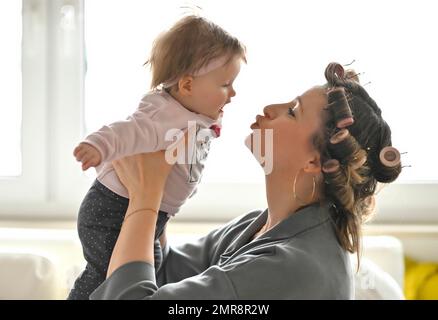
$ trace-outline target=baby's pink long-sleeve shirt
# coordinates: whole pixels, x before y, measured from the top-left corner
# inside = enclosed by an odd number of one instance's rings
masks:
[[[193,153],[187,157],[192,160],[185,164],[176,163],[169,174],[165,188],[160,209],[171,215],[175,215],[186,200],[196,192],[196,188],[201,178],[205,160],[208,154],[210,143],[215,136],[213,130],[209,130],[210,126],[214,124],[220,125],[220,120],[214,120],[206,116],[189,111],[165,91],[153,91],[143,97],[136,111],[124,121],[119,121],[103,127],[99,130],[87,136],[83,142],[87,143],[95,147],[101,154],[103,162],[96,168],[97,174],[97,180],[114,192],[128,199],[128,192],[118,178],[111,161],[135,154],[164,150],[170,145],[175,143],[176,136],[168,131],[176,128],[185,132],[190,124],[192,133],[196,129],[198,139],[193,138]]]

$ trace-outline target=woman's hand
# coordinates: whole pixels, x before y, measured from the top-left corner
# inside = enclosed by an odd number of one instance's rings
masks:
[[[116,269],[125,264],[134,261],[144,261],[154,265],[154,236],[158,210],[160,206],[163,191],[167,177],[172,167],[166,160],[164,151],[157,151],[159,152],[141,154],[130,156],[113,162],[113,165],[119,178],[128,190],[129,196],[129,203],[126,214],[127,219],[125,219],[119,234],[117,241],[113,250],[108,270],[107,276],[110,276]]]
[[[134,261],[144,261],[154,265],[154,240],[155,228],[164,188],[167,178],[173,166],[166,161],[166,151],[162,150],[154,153],[149,153],[139,154],[123,158],[112,163],[117,174],[120,180],[127,189],[129,194],[129,203],[126,214],[127,219],[125,219],[113,250],[107,274],[107,278],[118,268],[127,263]],[[186,139],[182,139],[176,146],[182,146]],[[165,235],[160,240],[165,243]]]
[[[165,158],[165,151],[159,151],[154,153],[147,153],[134,155],[117,160],[112,163],[120,180],[127,189],[129,194],[130,199],[137,196],[144,196],[151,193],[156,194],[162,194],[167,178],[172,168],[172,165],[168,164]]]

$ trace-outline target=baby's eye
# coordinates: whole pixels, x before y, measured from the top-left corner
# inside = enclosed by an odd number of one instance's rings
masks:
[[[295,113],[294,108],[290,107],[288,109],[288,115],[290,115],[294,117],[295,117]]]

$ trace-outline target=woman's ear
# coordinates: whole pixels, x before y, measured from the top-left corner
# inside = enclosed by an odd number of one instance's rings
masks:
[[[178,81],[178,90],[182,96],[190,96],[192,95],[193,87],[193,77],[188,75],[184,76]]]
[[[317,174],[315,173],[320,173],[322,169],[321,166],[321,159],[319,153],[315,153],[312,158],[310,158],[303,170],[307,173],[312,173]]]

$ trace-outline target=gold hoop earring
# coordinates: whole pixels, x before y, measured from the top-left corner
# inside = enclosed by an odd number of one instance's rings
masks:
[[[297,179],[302,169],[301,168],[295,176],[293,185],[293,189],[294,199],[298,201],[301,205],[305,205],[308,203],[306,203],[299,198],[296,193],[296,185]],[[316,188],[316,183],[315,178],[316,177],[312,176],[313,184],[311,197],[309,203],[313,200],[315,194]]]

